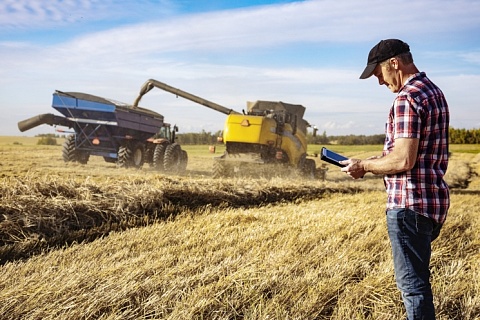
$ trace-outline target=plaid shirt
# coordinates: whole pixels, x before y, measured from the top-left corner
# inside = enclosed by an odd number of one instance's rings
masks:
[[[445,221],[449,205],[449,193],[448,186],[443,179],[448,163],[448,143],[449,115],[448,106],[442,91],[426,77],[424,72],[416,74],[409,78],[403,87],[398,93],[389,114],[388,120],[386,124],[386,136],[383,154],[385,155],[393,151],[396,138],[419,138],[419,144],[416,162],[413,169],[395,174],[385,175],[384,182],[388,196],[387,209],[400,208],[407,208],[441,223]]]

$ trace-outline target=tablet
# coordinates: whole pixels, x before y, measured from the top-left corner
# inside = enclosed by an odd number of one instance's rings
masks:
[[[322,147],[321,154],[321,160],[322,160],[340,167],[344,167],[347,165],[340,164],[339,161],[345,160],[349,159],[347,157],[343,156],[325,148],[326,147]]]

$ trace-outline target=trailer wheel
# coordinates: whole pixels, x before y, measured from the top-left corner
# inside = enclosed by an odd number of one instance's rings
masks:
[[[141,168],[144,162],[145,158],[145,148],[144,143],[138,142],[136,143],[127,143],[123,145],[119,148],[118,155],[117,166],[121,168],[127,168],[132,167],[137,168]]]
[[[75,161],[75,135],[69,135],[66,139],[63,145],[62,156],[64,162],[71,162]]]
[[[131,148],[129,144],[125,144],[121,146],[120,146],[118,151],[117,166],[120,168],[128,168],[131,161],[132,156],[132,152]]]
[[[134,145],[133,149],[132,166],[136,168],[141,168],[143,165],[145,161],[145,145],[142,143],[139,142]]]
[[[153,156],[153,167],[157,170],[163,171],[164,169],[164,160],[165,150],[167,146],[167,144],[163,143],[161,144],[157,144],[155,147],[155,148]]]
[[[131,156],[131,151],[127,144],[126,144],[119,147],[117,161],[117,166],[120,168],[126,168],[128,167],[128,163]]]
[[[170,172],[170,171],[174,172],[178,171],[180,163],[181,153],[181,148],[179,144],[178,143],[174,143],[167,146],[165,151],[164,160],[164,168],[165,170]]]
[[[82,151],[77,150],[75,146],[75,135],[69,135],[65,141],[63,145],[62,156],[64,162],[77,162],[82,164],[86,164],[88,162],[89,158],[89,153]]]

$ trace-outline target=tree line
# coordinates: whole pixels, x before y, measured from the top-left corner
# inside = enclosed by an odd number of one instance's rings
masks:
[[[455,129],[451,127],[449,130],[449,138],[451,143],[454,144],[479,144],[480,142],[480,129]]]
[[[323,145],[328,144],[353,145],[367,145],[384,144],[384,134],[366,135],[352,135],[328,136],[325,130],[322,134],[318,134],[314,137],[312,133],[307,133],[307,143]],[[213,145],[218,143],[218,138],[222,136],[222,131],[212,132],[207,132],[203,129],[202,132],[192,133],[178,133],[176,136],[179,143],[183,145]],[[480,129],[456,129],[450,126],[449,131],[449,139],[451,144],[480,144]],[[61,135],[47,134],[40,134],[36,136],[41,138],[37,144],[56,144],[56,138],[61,138]]]
[[[177,142],[183,145],[213,145],[217,143],[218,137],[222,137],[222,131],[218,131],[213,133],[203,130],[199,133],[176,133]]]
[[[385,134],[365,135],[350,135],[328,136],[325,130],[322,134],[318,134],[314,137],[312,133],[307,133],[307,144],[317,144],[322,145],[329,144],[352,145],[367,145],[384,144]],[[185,145],[211,145],[217,143],[217,138],[222,136],[222,132],[218,131],[214,133],[203,131],[199,133],[185,133],[177,134],[178,142]],[[449,140],[451,144],[480,144],[480,129],[456,129],[450,126],[449,131]]]

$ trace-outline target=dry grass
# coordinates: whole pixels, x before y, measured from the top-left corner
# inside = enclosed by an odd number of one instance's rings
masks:
[[[449,170],[447,171],[446,178],[450,186],[454,188],[458,188],[470,190],[480,190],[480,153],[475,154],[469,153],[453,153],[449,160]]]
[[[383,213],[384,194],[379,192],[351,194],[330,194],[323,199],[245,209],[217,209],[187,210],[175,218],[148,226],[115,233],[90,243],[75,245],[31,258],[27,261],[6,263],[0,270],[0,314],[23,319],[135,319],[143,318],[168,319],[402,319],[403,311],[395,285]],[[480,312],[479,239],[477,231],[480,226],[480,220],[476,214],[480,201],[467,195],[456,195],[447,226],[435,245],[432,263],[434,289],[437,296],[436,304],[440,319],[477,319]]]
[[[325,181],[238,178],[227,181],[208,179],[211,153],[190,155],[188,171],[184,176],[162,175],[150,170],[119,170],[110,164],[92,158],[88,165],[63,165],[59,147],[8,144],[0,147],[1,190],[0,207],[0,319],[404,319],[403,308],[393,277],[393,269],[384,220],[384,193],[380,179],[369,176],[362,181],[351,181],[331,167]],[[480,199],[477,194],[458,194],[454,192],[449,217],[440,237],[434,244],[432,275],[438,319],[480,319],[480,218],[478,214]],[[473,170],[454,172],[459,181],[469,179],[467,191],[477,191],[478,155],[462,153],[452,156],[452,162],[466,163]]]
[[[1,196],[0,209],[4,217],[0,219],[0,262],[29,256],[48,247],[98,238],[112,231],[124,230],[129,227],[143,226],[177,215],[186,210],[195,210],[207,207],[232,208],[239,207],[248,208],[283,202],[292,202],[317,198],[329,192],[342,193],[359,190],[353,187],[328,186],[318,182],[292,184],[292,181],[276,180],[259,180],[233,179],[229,181],[196,178],[165,176],[154,174],[144,177],[126,175],[111,177],[106,176],[100,183],[89,179],[81,180],[78,176],[58,175],[37,176],[30,173],[21,177],[3,177],[0,189]]]

